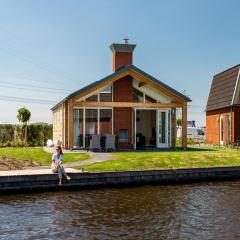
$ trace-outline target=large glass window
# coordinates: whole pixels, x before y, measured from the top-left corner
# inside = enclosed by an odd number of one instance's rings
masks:
[[[105,134],[112,134],[112,109],[100,109],[100,132],[102,135]]]
[[[110,86],[104,89],[99,93],[100,101],[101,102],[111,102],[112,100],[112,87]]]
[[[89,102],[97,102],[98,100],[98,95],[96,94],[94,95],[93,95],[85,99],[87,100],[84,101]]]
[[[80,147],[78,148],[83,147],[83,109],[74,109],[74,114],[73,112],[74,116],[74,146],[78,147]]]
[[[86,135],[88,135],[97,134],[98,132],[98,110],[96,109],[86,109],[85,112],[85,131]]]
[[[136,102],[143,102],[144,97],[143,99],[143,93],[140,91],[134,88],[133,89],[133,101]]]
[[[157,101],[151,97],[147,95],[145,95],[145,102],[148,103],[157,103]]]
[[[94,134],[98,134],[98,126],[99,128],[99,132],[101,135],[112,134],[112,109],[103,108],[98,110],[97,108],[86,108],[85,111],[85,132],[84,129],[84,117],[83,119],[84,113],[84,109],[74,109],[73,117],[74,137],[74,147],[80,148],[85,147],[89,147],[90,143],[91,136]],[[99,112],[99,117],[98,115]]]

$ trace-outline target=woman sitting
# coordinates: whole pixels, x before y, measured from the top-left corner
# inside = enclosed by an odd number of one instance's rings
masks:
[[[62,185],[62,175],[64,175],[68,181],[69,180],[71,179],[65,172],[64,168],[62,164],[63,156],[62,150],[60,146],[59,145],[56,149],[56,153],[53,154],[52,159],[52,170],[55,174],[56,173],[58,172],[59,180],[59,185]]]

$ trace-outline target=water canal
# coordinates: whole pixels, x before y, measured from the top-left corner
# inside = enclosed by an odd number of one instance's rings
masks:
[[[240,181],[232,181],[230,182],[221,182],[163,186],[147,186],[132,188],[127,188],[88,190],[67,192],[53,192],[22,195],[0,196],[0,239],[14,240],[27,239],[202,239],[240,239]]]

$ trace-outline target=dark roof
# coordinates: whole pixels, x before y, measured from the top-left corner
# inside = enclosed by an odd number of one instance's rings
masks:
[[[69,95],[59,103],[52,108],[52,110],[58,106],[65,101],[79,95],[95,86],[108,80],[120,74],[129,69],[130,69],[137,72],[142,75],[148,78],[159,85],[166,89],[170,91],[175,95],[179,97],[185,101],[190,102],[192,100],[181,93],[172,88],[164,83],[158,80],[145,72],[133,65],[128,65],[128,66],[118,69],[117,71],[109,75],[102,79],[92,83]]]
[[[110,48],[112,52],[131,52],[129,53],[133,52],[136,46],[135,44],[122,44],[114,43],[110,45]]]
[[[208,98],[206,109],[206,111],[209,111],[227,107],[231,106],[233,103],[233,99],[236,86],[237,82],[240,65],[239,64],[226,70],[214,76],[212,82],[210,92]]]

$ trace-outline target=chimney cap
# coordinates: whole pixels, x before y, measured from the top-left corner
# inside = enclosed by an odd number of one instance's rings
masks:
[[[136,46],[136,44],[129,44],[128,41],[130,39],[125,38],[127,39],[122,39],[126,42],[124,43],[114,43],[110,45],[110,48],[112,52],[129,52],[129,53],[133,52]]]

